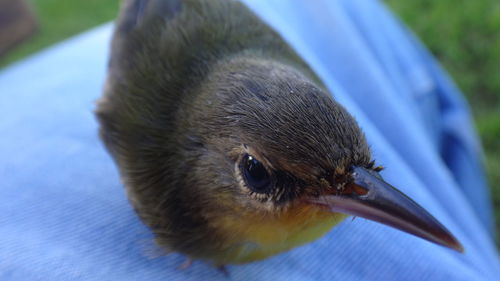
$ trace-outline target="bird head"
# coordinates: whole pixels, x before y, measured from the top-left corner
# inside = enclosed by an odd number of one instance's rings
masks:
[[[278,240],[295,239],[294,234],[306,236],[301,243],[317,238],[317,234],[305,234],[307,227],[323,233],[347,214],[363,217],[383,223],[439,244],[461,251],[461,245],[447,230],[420,206],[383,180],[379,173],[381,167],[375,165],[364,135],[354,118],[323,89],[295,67],[250,56],[240,56],[218,64],[195,91],[198,95],[195,102],[185,106],[182,115],[184,133],[187,139],[196,139],[188,153],[198,153],[192,163],[197,184],[200,188],[198,202],[204,202],[201,212],[205,214],[215,230],[222,229],[224,233],[232,233],[240,239],[244,235],[264,243],[274,243]],[[317,230],[319,225],[328,225],[326,229]],[[279,234],[268,236],[266,232],[274,232]]]
[[[383,223],[439,244],[461,251],[461,245],[445,228],[420,206],[383,180],[379,173],[381,168],[375,164],[363,132],[355,120],[324,88],[309,68],[281,38],[238,1],[131,1],[126,1],[114,35],[106,92],[97,109],[103,140],[118,165],[131,202],[140,217],[153,231],[159,244],[192,257],[214,261],[218,264],[246,262],[264,258],[318,238],[348,215],[360,216]]]

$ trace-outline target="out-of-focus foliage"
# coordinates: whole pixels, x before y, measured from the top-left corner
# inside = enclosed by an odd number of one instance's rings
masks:
[[[38,32],[31,38],[9,53],[4,57],[0,58],[0,68],[4,67],[9,64],[26,56],[51,45],[58,41],[102,23],[109,21],[116,17],[118,10],[119,0],[28,0],[27,2],[31,4],[36,13],[39,25]]]

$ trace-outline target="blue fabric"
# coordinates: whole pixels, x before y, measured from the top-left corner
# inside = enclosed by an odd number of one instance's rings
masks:
[[[474,133],[466,104],[458,91],[428,53],[393,17],[378,1],[369,1],[310,1],[246,0],[248,5],[283,35],[316,71],[337,99],[355,116],[365,132],[378,162],[387,167],[383,176],[426,208],[454,233],[466,248],[465,254],[460,254],[373,222],[362,219],[347,220],[318,241],[266,260],[246,265],[229,267],[230,280],[498,280],[500,273],[499,259],[492,238],[491,207],[481,165],[481,151]],[[180,255],[157,256],[150,232],[137,218],[128,203],[114,165],[98,139],[97,124],[93,115],[94,101],[100,96],[106,68],[107,52],[112,25],[105,25],[61,44],[4,71],[0,75],[0,280],[227,280],[223,274],[207,265],[198,262],[185,271],[176,269],[185,259]]]

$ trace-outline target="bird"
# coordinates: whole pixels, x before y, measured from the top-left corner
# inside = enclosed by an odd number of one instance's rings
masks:
[[[353,116],[333,97],[313,71],[279,34],[238,0],[125,0],[115,25],[107,74],[102,97],[98,100],[96,110],[100,137],[117,166],[130,203],[144,224],[150,228],[159,247],[217,266],[249,263],[267,258],[319,239],[350,215],[362,217],[388,225],[446,247],[462,252],[463,246],[441,223],[411,199],[385,181],[379,173],[383,168],[375,163],[364,133]]]

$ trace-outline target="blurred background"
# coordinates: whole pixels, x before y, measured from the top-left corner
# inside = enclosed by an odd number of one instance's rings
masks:
[[[500,176],[500,0],[422,0],[416,1],[386,0],[385,2],[420,38],[447,70],[466,96],[471,106],[476,126],[484,147],[486,167],[490,184],[495,211],[496,221],[497,245],[500,246]],[[12,64],[59,41],[116,18],[120,0],[0,0],[0,71]]]

